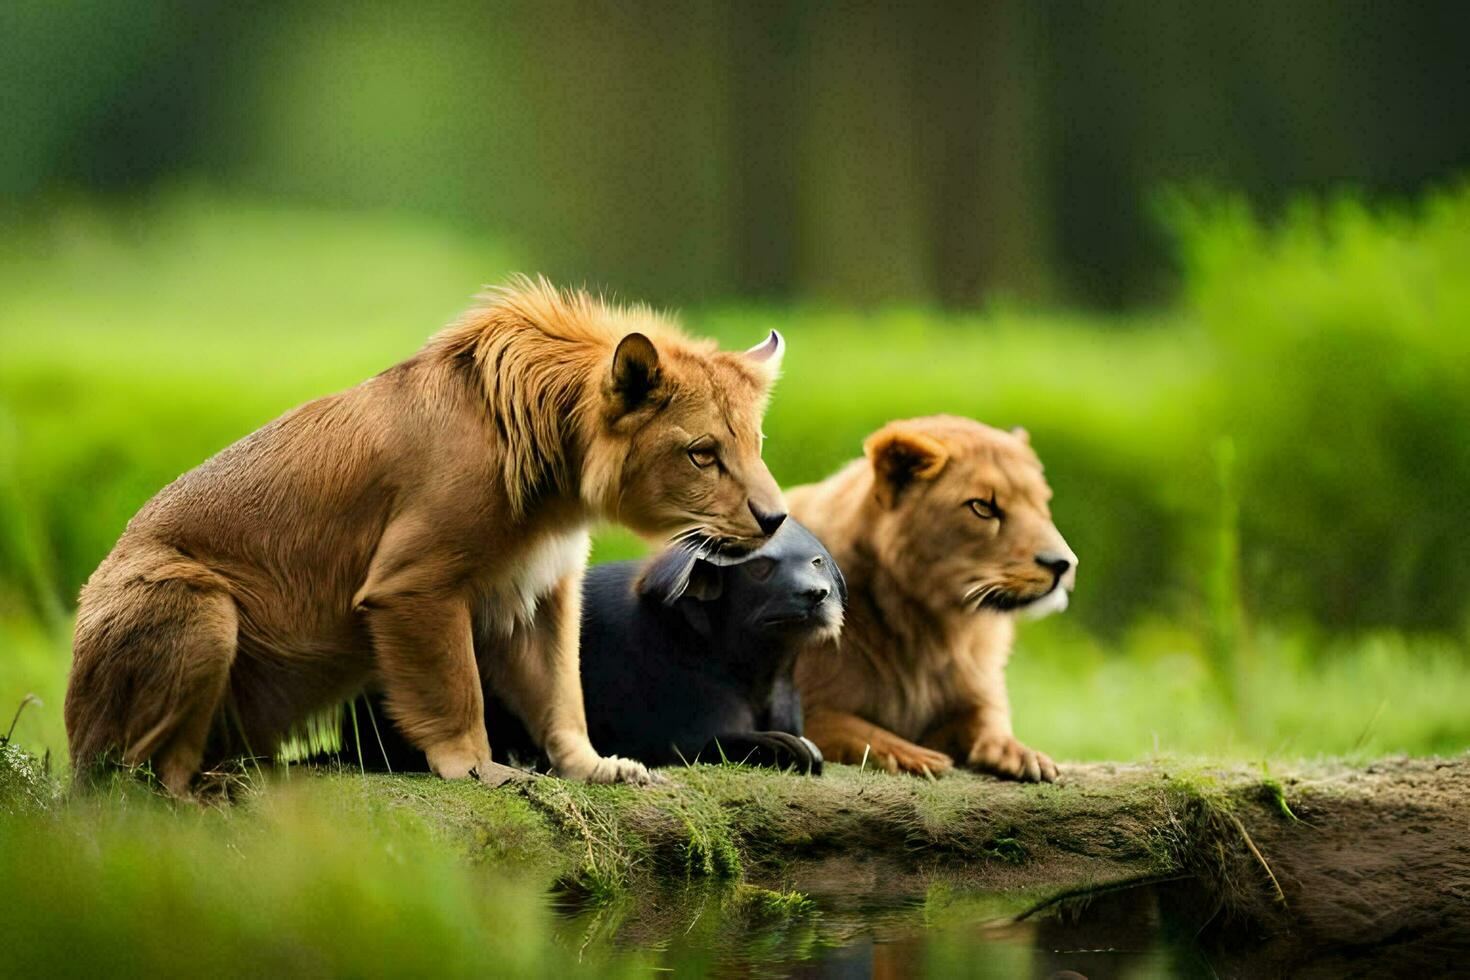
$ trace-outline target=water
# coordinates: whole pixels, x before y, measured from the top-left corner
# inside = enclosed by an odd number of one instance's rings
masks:
[[[758,892],[747,886],[697,886],[643,893],[639,898],[594,909],[563,906],[565,938],[592,959],[609,949],[634,950],[653,968],[679,976],[702,975],[823,978],[1016,977],[1065,978],[1213,977],[1209,961],[1193,940],[1207,913],[1170,886],[1130,888],[1052,908],[1017,920],[1039,900],[1037,893],[981,891],[935,881],[917,887],[900,874],[867,873],[851,867],[785,877],[813,900],[811,909],[790,916],[764,912]]]

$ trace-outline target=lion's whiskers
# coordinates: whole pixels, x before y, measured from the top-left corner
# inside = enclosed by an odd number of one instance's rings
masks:
[[[689,552],[694,559],[706,558],[720,547],[720,540],[713,530],[706,525],[695,524],[675,533],[670,540],[671,545]]]
[[[1005,595],[1005,589],[1000,585],[996,583],[979,582],[972,585],[965,591],[961,604],[968,607],[973,606],[976,611],[984,607],[992,598]]]

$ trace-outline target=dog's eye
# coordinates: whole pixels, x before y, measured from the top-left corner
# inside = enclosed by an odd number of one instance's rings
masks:
[[[743,565],[754,580],[763,582],[769,579],[773,573],[776,565],[775,561],[767,558],[756,558],[747,562]]]
[[[977,498],[967,501],[967,505],[975,514],[983,519],[992,520],[998,520],[1003,517],[1003,513],[996,503],[993,494],[988,500]]]
[[[818,568],[824,567],[825,561],[821,556],[817,556],[812,559],[811,565]]]
[[[712,449],[702,448],[696,448],[688,450],[688,457],[695,466],[702,469],[713,465],[717,462],[718,456]]]

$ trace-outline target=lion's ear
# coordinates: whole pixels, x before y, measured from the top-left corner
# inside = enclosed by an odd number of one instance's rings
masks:
[[[623,337],[614,351],[610,372],[603,388],[614,417],[621,417],[644,406],[661,381],[661,372],[658,352],[649,338],[635,331]]]
[[[915,481],[932,479],[941,472],[948,459],[948,451],[940,442],[924,434],[894,426],[888,426],[869,437],[864,444],[864,451],[875,473],[875,491],[881,503],[886,507],[892,507],[903,490]]]
[[[1028,445],[1030,444],[1030,436],[1028,430],[1021,426],[1015,426],[1010,430],[1011,434],[1022,442]]]
[[[762,367],[767,375],[774,378],[779,372],[785,349],[785,340],[777,330],[772,329],[765,341],[748,349],[744,353],[746,358]]]

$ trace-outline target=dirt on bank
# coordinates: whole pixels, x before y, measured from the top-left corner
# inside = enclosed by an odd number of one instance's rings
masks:
[[[1274,906],[1258,902],[1244,909],[1246,926],[1260,935],[1261,946],[1251,949],[1228,943],[1222,962],[1326,976],[1367,975],[1445,975],[1466,970],[1470,961],[1470,756],[1450,760],[1416,759],[1387,760],[1365,768],[1338,767],[1301,775],[1287,788],[1298,822],[1271,820],[1256,812],[1248,825],[1280,884],[1284,902]]]

